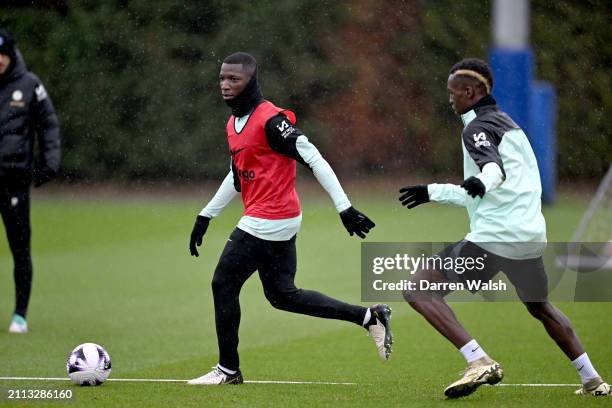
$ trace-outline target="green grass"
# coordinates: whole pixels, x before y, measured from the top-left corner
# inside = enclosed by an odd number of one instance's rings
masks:
[[[30,334],[23,336],[10,335],[0,327],[0,376],[65,377],[65,358],[75,345],[90,341],[102,344],[111,354],[113,365],[112,378],[191,378],[202,374],[218,361],[210,281],[221,250],[241,211],[238,201],[212,222],[199,258],[188,257],[187,243],[193,220],[203,203],[192,198],[179,198],[83,196],[75,192],[36,198],[32,206],[35,279],[29,315]],[[245,286],[242,293],[241,358],[245,379],[350,382],[360,385],[257,385],[193,388],[180,383],[108,383],[96,388],[78,388],[67,382],[0,381],[0,388],[71,388],[75,394],[75,406],[334,406],[432,406],[441,405],[560,406],[609,405],[609,401],[575,398],[568,387],[542,388],[486,387],[463,401],[444,401],[441,391],[465,365],[459,353],[403,303],[393,304],[396,341],[391,362],[381,364],[366,333],[348,323],[318,319],[276,311],[266,301],[256,275]],[[578,383],[574,369],[534,320],[516,303],[459,303],[454,305],[458,316],[486,350],[504,365],[507,383]],[[359,240],[348,238],[328,198],[314,195],[303,201],[304,221],[298,240],[298,286],[316,289],[349,302],[360,302]],[[356,207],[370,215],[378,224],[369,241],[455,241],[466,233],[467,219],[464,210],[432,205],[409,212],[396,205],[395,197],[375,190],[353,197]],[[611,303],[564,304],[558,305],[569,316],[602,376],[612,378],[610,340],[612,336]],[[568,240],[587,204],[576,198],[562,198],[557,206],[545,209],[550,241]],[[12,262],[4,238],[0,242],[0,325],[8,326],[13,304]]]

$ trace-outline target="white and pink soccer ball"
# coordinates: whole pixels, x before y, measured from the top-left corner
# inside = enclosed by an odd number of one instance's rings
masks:
[[[108,377],[111,371],[111,360],[109,355],[105,349],[99,345],[94,343],[85,343],[76,347],[69,355],[66,366],[67,372],[70,378],[75,384],[85,386],[93,386],[102,384]]]

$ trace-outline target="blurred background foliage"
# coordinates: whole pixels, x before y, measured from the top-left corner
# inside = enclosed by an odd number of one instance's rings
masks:
[[[61,121],[64,144],[63,179],[73,181],[96,180],[199,180],[219,178],[228,171],[228,150],[224,130],[229,112],[219,95],[217,77],[222,58],[237,50],[250,52],[258,59],[263,95],[278,105],[297,111],[301,127],[343,177],[457,174],[461,167],[460,123],[449,109],[446,91],[446,77],[452,64],[466,56],[486,58],[490,35],[490,2],[452,1],[359,0],[348,2],[304,0],[266,1],[187,0],[179,1],[150,0],[50,1],[9,1],[0,6],[0,25],[12,30],[31,70],[38,74],[51,94]],[[610,27],[612,4],[608,1],[559,1],[532,1],[531,41],[536,55],[536,77],[553,82],[558,94],[559,171],[561,179],[599,179],[612,159],[612,136],[607,120],[612,113],[612,31]]]

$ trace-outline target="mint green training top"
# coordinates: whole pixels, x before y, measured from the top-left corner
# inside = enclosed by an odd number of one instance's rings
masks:
[[[541,211],[541,185],[539,172],[535,156],[526,135],[510,117],[499,109],[493,97],[485,96],[472,109],[461,116],[464,124],[462,140],[464,179],[474,176],[486,180],[482,172],[484,166],[490,163],[496,164],[501,172],[499,179],[492,183],[484,183],[487,189],[483,197],[471,198],[463,188],[453,184],[430,184],[428,188],[430,201],[461,206],[467,209],[470,220],[470,231],[464,238],[498,255],[514,259],[528,259],[540,256],[546,243],[546,223]],[[488,166],[488,170],[497,166]]]

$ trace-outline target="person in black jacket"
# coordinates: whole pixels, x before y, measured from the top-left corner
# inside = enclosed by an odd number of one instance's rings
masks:
[[[12,33],[0,28],[0,211],[5,227],[9,245],[14,258],[14,276],[16,288],[16,304],[9,332],[14,333],[28,333],[26,314],[30,296],[32,280],[32,262],[30,252],[30,239],[31,235],[29,214],[30,204],[30,186],[32,182],[38,187],[54,178],[60,167],[60,145],[59,124],[51,101],[42,83],[36,75],[28,71],[20,51],[16,48]],[[36,140],[41,154],[34,158],[34,148]]]

